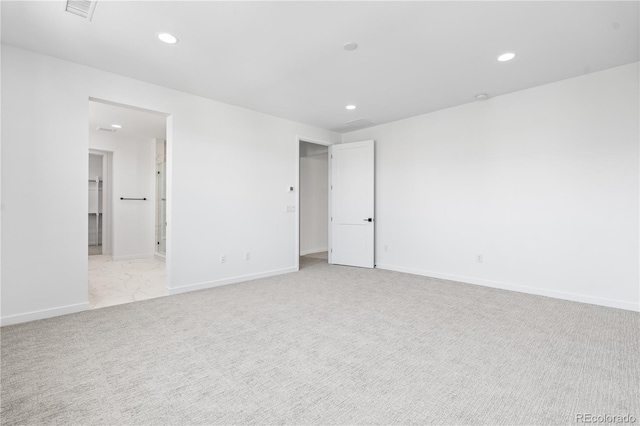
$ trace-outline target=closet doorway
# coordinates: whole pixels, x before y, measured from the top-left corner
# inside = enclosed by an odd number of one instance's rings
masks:
[[[329,219],[329,164],[328,144],[311,142],[304,140],[299,140],[299,255],[299,269],[319,262],[328,263],[329,233],[328,229]]]
[[[91,99],[89,103],[89,182],[88,186],[89,208],[87,235],[89,247],[88,288],[90,308],[98,308],[153,298],[166,295],[167,201],[167,114]]]
[[[110,179],[111,175],[110,169],[111,165],[111,153],[97,150],[90,149],[88,161],[89,162],[88,179],[88,255],[96,255],[111,254],[111,183]]]

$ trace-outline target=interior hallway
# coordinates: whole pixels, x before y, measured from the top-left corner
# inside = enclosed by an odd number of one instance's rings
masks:
[[[301,257],[307,258],[318,259],[328,260],[328,253],[327,251],[323,251],[325,252],[311,253]]]

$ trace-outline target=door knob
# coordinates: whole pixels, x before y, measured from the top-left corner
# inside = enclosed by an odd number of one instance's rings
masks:
[[[373,218],[365,218],[367,219],[363,219],[363,221],[368,222],[372,222],[373,220]]]

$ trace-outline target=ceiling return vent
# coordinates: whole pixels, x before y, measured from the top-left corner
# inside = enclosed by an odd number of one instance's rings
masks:
[[[372,121],[367,119],[361,118],[350,121],[346,122],[345,121],[345,126],[351,130],[354,130],[372,126],[376,124]]]
[[[99,131],[108,132],[114,132],[118,129],[113,128],[97,127],[98,132]]]
[[[66,2],[65,11],[88,20],[91,21],[95,8],[97,1],[79,0],[67,0]]]

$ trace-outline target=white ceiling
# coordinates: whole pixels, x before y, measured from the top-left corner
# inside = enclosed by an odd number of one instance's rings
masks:
[[[639,1],[616,2],[524,2],[520,1],[428,2],[274,2],[98,1],[92,22],[64,12],[64,2],[2,1],[2,42],[175,89],[327,129],[343,132],[354,129],[344,123],[361,118],[379,124],[475,101],[476,94],[500,95],[633,62],[639,61]],[[178,45],[165,45],[154,36],[161,31],[171,32],[181,40]],[[512,62],[498,63],[495,57],[510,50],[518,55]],[[349,52],[341,47],[350,40],[358,43],[359,49]],[[346,111],[347,104],[358,105],[355,111]]]
[[[166,115],[97,102],[89,102],[89,132],[93,134],[104,134],[102,130],[97,130],[99,127],[111,129],[113,124],[121,125],[123,127],[109,134],[129,139],[166,139]]]

